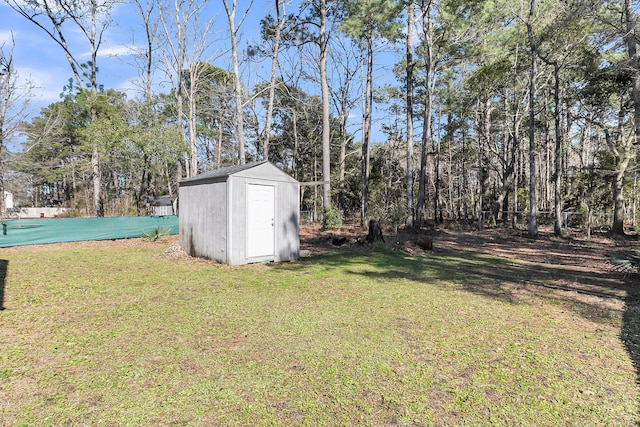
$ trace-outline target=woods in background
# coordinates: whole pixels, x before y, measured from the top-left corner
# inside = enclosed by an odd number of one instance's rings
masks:
[[[318,185],[302,185],[302,209],[314,219],[333,209],[363,225],[372,217],[395,225],[408,224],[419,226],[453,220],[482,225],[485,219],[526,225],[533,236],[544,211],[560,235],[568,218],[587,221],[588,213],[609,214],[607,222],[614,234],[636,225],[640,110],[640,70],[637,51],[636,12],[631,1],[559,0],[480,1],[462,0],[330,0],[272,1],[260,25],[260,42],[239,50],[236,38],[247,29],[245,20],[252,2],[237,4],[235,0],[133,2],[145,40],[136,55],[141,93],[136,98],[100,84],[98,54],[85,63],[63,42],[65,33],[77,29],[99,29],[86,43],[97,53],[96,36],[107,29],[111,4],[108,0],[5,2],[54,38],[69,61],[71,78],[62,98],[28,119],[7,107],[24,98],[26,88],[17,88],[11,46],[3,46],[0,65],[0,142],[2,189],[11,190],[23,204],[43,205],[57,200],[80,215],[143,215],[156,197],[175,194],[179,179],[223,166],[267,158],[299,181]],[[213,49],[213,24],[225,25],[230,51]],[[243,78],[247,69],[264,61],[270,73],[251,86]],[[25,136],[20,149],[8,149],[18,137],[18,128]],[[382,132],[372,132],[374,121]],[[581,213],[567,218],[563,212]]]

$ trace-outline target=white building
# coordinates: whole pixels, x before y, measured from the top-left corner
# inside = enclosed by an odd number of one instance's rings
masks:
[[[13,195],[11,192],[5,190],[4,193],[4,205],[6,209],[12,209],[14,208],[14,204]]]
[[[214,259],[226,264],[237,265],[255,262],[286,261],[299,259],[299,182],[269,162],[256,162],[210,171],[181,181],[179,189],[180,212],[179,217],[179,237],[181,246],[192,256]]]

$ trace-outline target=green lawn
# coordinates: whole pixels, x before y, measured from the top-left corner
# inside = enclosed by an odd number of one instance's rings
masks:
[[[0,252],[5,268],[4,311],[0,311],[0,425],[54,425],[387,426],[627,426],[637,424],[640,395],[634,361],[621,339],[621,331],[628,335],[638,333],[623,324],[624,311],[615,309],[594,311],[545,291],[519,296],[496,292],[496,279],[485,272],[513,269],[513,261],[467,252],[416,257],[384,249],[365,254],[345,251],[314,256],[295,263],[230,267],[186,259],[170,260],[161,256],[168,244],[27,247]]]

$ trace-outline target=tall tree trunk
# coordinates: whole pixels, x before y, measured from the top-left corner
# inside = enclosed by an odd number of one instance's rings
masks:
[[[152,87],[153,81],[152,77],[154,45],[154,35],[151,22],[151,16],[155,7],[155,2],[145,2],[144,5],[142,0],[134,0],[143,22],[144,28],[144,35],[146,39],[146,45],[142,55],[144,59],[144,67],[143,72],[144,76],[144,94],[146,102],[151,102],[152,94]]]
[[[216,157],[215,164],[216,168],[220,168],[221,166],[221,159],[223,143],[223,129],[224,117],[222,113],[220,113],[219,122],[219,131],[217,137],[217,142]]]
[[[505,141],[503,153],[503,186],[497,202],[501,210],[501,220],[505,226],[508,224],[509,198],[514,189],[514,182],[516,139],[512,133],[514,129],[511,127],[513,118],[505,113],[505,118],[503,136],[503,140]],[[509,112],[509,105],[508,98],[506,95],[503,100],[504,104],[504,111]],[[515,112],[517,113],[517,108]]]
[[[618,235],[624,235],[624,213],[625,205],[623,189],[625,174],[631,157],[628,152],[629,144],[625,143],[624,136],[620,132],[618,137],[619,141],[617,144],[609,132],[605,131],[605,136],[607,144],[614,155],[615,161],[615,170],[612,179],[612,190],[614,202],[614,214],[612,226],[612,233]]]
[[[331,210],[330,187],[330,139],[331,135],[330,122],[330,115],[329,92],[327,72],[328,38],[326,26],[327,26],[327,11],[326,0],[320,0],[320,72],[321,86],[322,108],[322,172],[323,186],[322,184],[323,208],[324,212]]]
[[[100,157],[97,146],[98,145],[94,144],[92,152],[91,161],[92,178],[93,192],[93,205],[96,217],[104,217],[104,202],[102,196],[102,182],[101,178]]]
[[[435,82],[435,74],[433,56],[433,18],[431,14],[431,9],[432,5],[429,1],[422,12],[424,45],[425,51],[425,101],[423,131],[421,141],[420,175],[419,177],[418,200],[416,210],[416,226],[421,227],[424,221],[424,208],[426,197],[426,190],[427,166],[429,143],[431,135],[433,98],[433,90]]]
[[[434,213],[434,228],[435,225],[443,222],[442,212],[440,200],[440,177],[439,173],[440,167],[440,144],[438,140],[437,144],[434,140],[434,153],[433,157],[434,163],[434,178],[433,182],[434,192],[433,199],[434,207],[433,205]]]
[[[141,172],[140,185],[137,193],[134,192],[135,199],[136,213],[138,216],[142,215],[143,199],[150,180],[150,173],[148,173],[150,160],[148,154],[144,152],[142,159],[143,168]]]
[[[167,69],[171,69],[170,77],[173,85],[176,113],[176,128],[180,136],[181,142],[185,147],[187,144],[187,136],[184,124],[184,64],[186,60],[186,55],[187,45],[185,23],[182,18],[180,12],[181,2],[178,0],[174,0],[172,5],[165,5],[163,1],[159,3],[159,18],[168,47],[166,55]],[[185,152],[183,158],[185,176],[190,178],[193,174],[190,165],[189,155]],[[175,34],[175,42],[172,41]],[[173,16],[169,16],[172,12]]]
[[[481,102],[477,102],[478,108],[477,116],[479,116],[478,123],[479,132],[478,145],[478,182],[479,188],[478,193],[478,229],[482,229],[484,225],[484,210],[492,208],[488,206],[485,207],[484,200],[488,191],[489,177],[489,169],[485,164],[485,150],[489,149],[491,126],[491,115],[492,111],[491,104],[491,98],[487,97],[484,101],[484,105],[480,106]]]
[[[362,195],[361,218],[361,225],[365,224],[368,212],[369,186],[370,162],[371,116],[373,97],[372,83],[373,73],[373,43],[372,36],[370,35],[366,38],[367,48],[367,60],[364,104],[363,121],[362,162],[361,166],[362,170]]]
[[[554,186],[554,233],[557,237],[562,235],[562,196],[561,192],[562,154],[562,139],[561,118],[560,95],[559,78],[560,80],[559,71],[560,67],[557,61],[553,62],[554,72],[554,119],[555,125],[554,170],[553,182]]]
[[[293,160],[293,175],[296,179],[300,180],[299,167],[299,155],[298,157],[299,149],[299,137],[298,133],[297,124],[298,119],[296,110],[292,108],[292,127],[294,143]]]
[[[339,159],[339,182],[338,205],[340,209],[344,210],[346,206],[345,200],[346,184],[346,151],[349,140],[349,136],[347,134],[347,121],[348,119],[347,114],[342,114],[340,134],[341,141]],[[342,110],[346,112],[346,109]]]
[[[528,234],[535,237],[538,233],[537,224],[536,176],[537,178],[536,167],[535,144],[535,97],[537,65],[537,58],[536,45],[533,33],[533,22],[535,6],[535,0],[530,0],[530,9],[528,19],[526,23],[530,50],[531,59],[529,97],[529,170],[530,174],[529,179],[529,215]]]
[[[640,162],[640,66],[637,51],[637,41],[635,31],[635,18],[633,10],[633,4],[632,0],[624,0],[626,30],[624,39],[627,46],[629,61],[631,72],[632,90],[634,110],[634,131],[636,150],[636,159]]]
[[[91,0],[91,11],[90,34],[88,37],[90,42],[91,52],[90,77],[90,84],[92,96],[91,115],[91,121],[97,121],[97,106],[96,106],[98,90],[97,75],[97,48],[98,46],[96,25],[98,17],[98,6],[95,0]],[[100,154],[96,143],[94,142],[91,159],[93,188],[93,201],[96,217],[104,217],[104,199],[102,189],[102,172],[100,166]]]
[[[137,7],[144,26],[144,36],[146,40],[146,44],[144,49],[139,52],[143,60],[141,65],[144,87],[145,113],[152,115],[154,114],[150,108],[152,101],[152,97],[154,45],[154,33],[152,29],[152,24],[151,17],[155,7],[155,3],[151,2],[145,2],[144,5],[142,0],[135,0],[134,2]],[[143,157],[143,167],[141,172],[140,185],[136,198],[136,211],[137,215],[143,215],[143,199],[150,185],[151,177],[151,160],[147,152],[145,147],[142,147]],[[147,138],[151,138],[151,125],[146,125],[145,130]]]
[[[190,147],[190,166],[191,176],[198,175],[198,158],[197,135],[197,116],[196,112],[197,108],[197,93],[199,72],[196,70],[201,66],[198,64],[191,64],[189,67],[189,79],[188,102],[188,123]]]
[[[407,25],[406,48],[406,142],[407,146],[406,151],[406,203],[407,211],[411,216],[411,222],[415,225],[416,218],[413,193],[414,177],[414,170],[413,159],[414,153],[413,144],[413,91],[414,75],[413,44],[414,10],[413,0],[409,0],[407,4]]]
[[[237,8],[237,0],[233,0],[231,9],[227,3],[227,0],[221,0],[224,6],[227,15],[230,34],[232,59],[234,80],[235,114],[235,138],[238,150],[238,160],[241,165],[245,164],[246,160],[245,152],[244,131],[244,96],[242,85],[240,78],[237,39],[238,32],[244,20],[244,17],[237,26],[235,21]],[[251,8],[252,0],[246,10]]]
[[[561,186],[562,164],[562,127],[561,122],[562,116],[560,100],[560,66],[558,60],[552,60],[539,53],[539,57],[547,64],[553,66],[554,86],[554,105],[553,109],[554,123],[554,134],[555,138],[554,149],[554,172],[552,177],[554,197],[554,233],[557,237],[562,235],[562,227],[563,223],[562,216],[562,201]]]
[[[286,19],[285,4],[284,0],[275,0],[276,16],[277,24],[275,30],[274,36],[271,69],[271,77],[269,90],[268,105],[266,115],[263,146],[263,160],[269,160],[269,147],[271,126],[274,104],[278,57],[281,35],[281,31],[284,25]]]
[[[512,104],[511,138],[512,140],[511,153],[509,161],[512,169],[511,172],[514,193],[513,208],[512,227],[515,228],[517,224],[518,210],[519,206],[518,201],[519,174],[518,176],[518,161],[520,150],[520,139],[519,141],[521,119],[520,121],[518,102],[518,64],[519,60],[520,44],[516,43],[515,54],[512,72],[513,97]],[[507,202],[506,200],[508,210],[508,199]]]

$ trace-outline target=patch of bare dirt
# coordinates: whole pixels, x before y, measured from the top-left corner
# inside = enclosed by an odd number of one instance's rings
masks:
[[[599,269],[610,268],[607,261],[611,253],[629,251],[640,245],[637,237],[618,238],[614,239],[605,235],[594,235],[589,238],[576,233],[561,237],[554,236],[551,230],[541,230],[538,236],[531,238],[523,230],[500,228],[492,228],[479,231],[442,229],[421,231],[401,230],[396,233],[389,229],[384,231],[385,245],[414,254],[427,254],[432,251],[439,252],[471,250],[491,255],[534,262],[576,266]],[[334,230],[323,231],[319,226],[302,226],[300,232],[301,248],[313,251],[319,251],[332,248],[361,246],[367,234],[366,228],[352,226]]]
[[[594,235],[590,237],[575,233],[560,237],[555,237],[552,230],[541,229],[537,237],[529,237],[526,231],[516,229],[490,228],[483,230],[447,229],[443,228],[435,230],[413,231],[402,230],[398,232],[388,229],[384,232],[385,246],[416,256],[449,256],[459,260],[454,270],[468,275],[470,281],[462,285],[475,292],[490,294],[511,300],[528,300],[535,295],[583,307],[586,316],[606,317],[624,311],[625,297],[636,289],[640,279],[637,271],[618,271],[608,261],[610,254],[631,251],[640,245],[637,237],[612,238],[606,235]],[[360,244],[367,233],[367,229],[358,227],[344,227],[340,230],[322,231],[319,227],[306,226],[301,228],[301,247],[313,253],[329,250],[352,251],[373,250],[372,246]],[[473,261],[484,255],[514,260],[484,268]],[[474,281],[483,284],[475,286],[473,277],[483,279]],[[347,238],[344,243],[337,245],[341,238]]]

